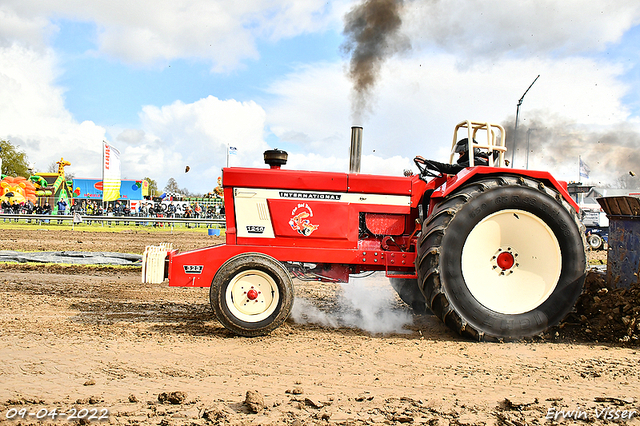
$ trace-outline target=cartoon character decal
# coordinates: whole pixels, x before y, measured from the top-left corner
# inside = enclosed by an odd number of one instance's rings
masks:
[[[6,176],[0,183],[0,199],[9,203],[10,204],[20,204],[29,201],[34,204],[36,203],[36,188],[32,182],[21,176],[16,177]]]
[[[289,224],[293,230],[304,236],[310,236],[313,232],[319,228],[319,225],[313,225],[308,218],[313,217],[313,213],[309,205],[305,203],[306,204],[298,204],[298,206],[293,209],[292,213],[292,217],[289,221]]]

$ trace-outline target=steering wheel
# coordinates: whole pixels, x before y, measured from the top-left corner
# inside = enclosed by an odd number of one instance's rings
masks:
[[[415,156],[414,161],[420,172],[421,177],[441,177],[446,174],[447,175],[455,175],[465,167],[457,164],[442,163],[437,161],[431,160],[427,160],[420,156]]]
[[[427,177],[439,177],[442,175],[437,168],[433,165],[431,161],[425,159],[421,156],[417,156],[414,158],[414,162],[418,169],[420,173],[420,178]],[[436,173],[433,172],[438,172]]]
[[[436,178],[441,177],[446,174],[449,175],[455,175],[465,167],[463,165],[443,163],[432,160],[427,160],[420,156],[415,156],[414,161],[420,172],[420,176],[422,180],[426,181],[425,177],[432,177]]]

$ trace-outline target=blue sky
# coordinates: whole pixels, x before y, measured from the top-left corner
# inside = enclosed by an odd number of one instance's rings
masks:
[[[212,73],[208,62],[201,59],[178,59],[161,68],[149,68],[133,67],[120,62],[90,55],[85,52],[96,51],[96,24],[62,20],[55,23],[61,30],[52,38],[52,46],[60,54],[61,66],[66,71],[56,82],[67,88],[65,105],[78,121],[90,120],[102,123],[137,124],[137,114],[143,105],[165,105],[179,99],[186,103],[194,102],[210,94],[222,99],[235,99],[241,101],[257,100],[269,95],[263,90],[283,75],[292,72],[301,64],[323,61],[336,61],[340,59],[339,46],[342,40],[340,34],[334,31],[306,34],[276,42],[259,41],[257,47],[261,57],[248,60],[237,69],[221,73]]]
[[[240,4],[226,0],[189,1],[66,1],[7,0],[0,4],[0,135],[19,146],[41,172],[62,157],[73,164],[66,169],[80,178],[101,176],[101,142],[106,139],[122,152],[122,178],[153,177],[162,188],[170,177],[192,192],[210,192],[226,160],[226,146],[236,146],[239,154],[231,159],[232,165],[262,167],[262,151],[276,146],[290,152],[289,168],[340,171],[347,170],[350,125],[364,125],[363,172],[401,175],[416,154],[446,161],[454,125],[465,119],[513,124],[517,100],[537,75],[542,75],[527,95],[520,111],[520,129],[536,128],[531,133],[530,165],[566,180],[577,179],[578,155],[590,166],[592,184],[613,184],[640,163],[640,4],[599,1],[404,1],[401,10],[401,33],[412,47],[387,59],[382,65],[367,114],[355,119],[352,113],[352,84],[346,73],[349,58],[341,51],[345,14],[361,3],[352,1],[248,0]],[[524,151],[517,150],[516,167],[524,167]]]

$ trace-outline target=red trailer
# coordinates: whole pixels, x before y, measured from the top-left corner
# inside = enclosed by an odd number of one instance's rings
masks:
[[[293,277],[313,278],[320,282],[347,282],[350,275],[368,271],[384,271],[402,299],[420,313],[428,308],[456,332],[477,340],[514,339],[538,334],[561,320],[570,311],[581,292],[586,273],[584,229],[578,219],[578,207],[566,191],[566,183],[560,183],[547,172],[506,168],[504,130],[499,125],[465,121],[456,126],[448,165],[418,157],[414,158],[420,173],[404,177],[359,174],[357,169],[344,173],[285,170],[286,152],[278,150],[264,152],[269,169],[224,168],[223,176],[226,211],[226,244],[181,253],[166,247],[147,248],[143,261],[143,282],[160,282],[168,278],[170,286],[210,287],[210,301],[217,318],[227,329],[244,336],[266,335],[289,317],[294,299]],[[361,140],[356,129],[352,137],[352,152],[357,152]],[[352,155],[352,163],[359,169],[359,155]]]

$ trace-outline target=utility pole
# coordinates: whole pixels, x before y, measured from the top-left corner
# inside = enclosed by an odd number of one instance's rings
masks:
[[[529,128],[527,131],[527,143],[526,162],[526,168],[528,171],[529,167],[529,163],[530,145],[530,132],[538,130],[535,128]]]
[[[516,118],[515,122],[514,137],[513,150],[511,156],[511,166],[513,169],[514,165],[514,159],[516,148],[517,135],[519,115],[519,109],[522,103],[525,96],[530,89],[540,76],[539,74],[527,89],[519,100],[517,104]]]

